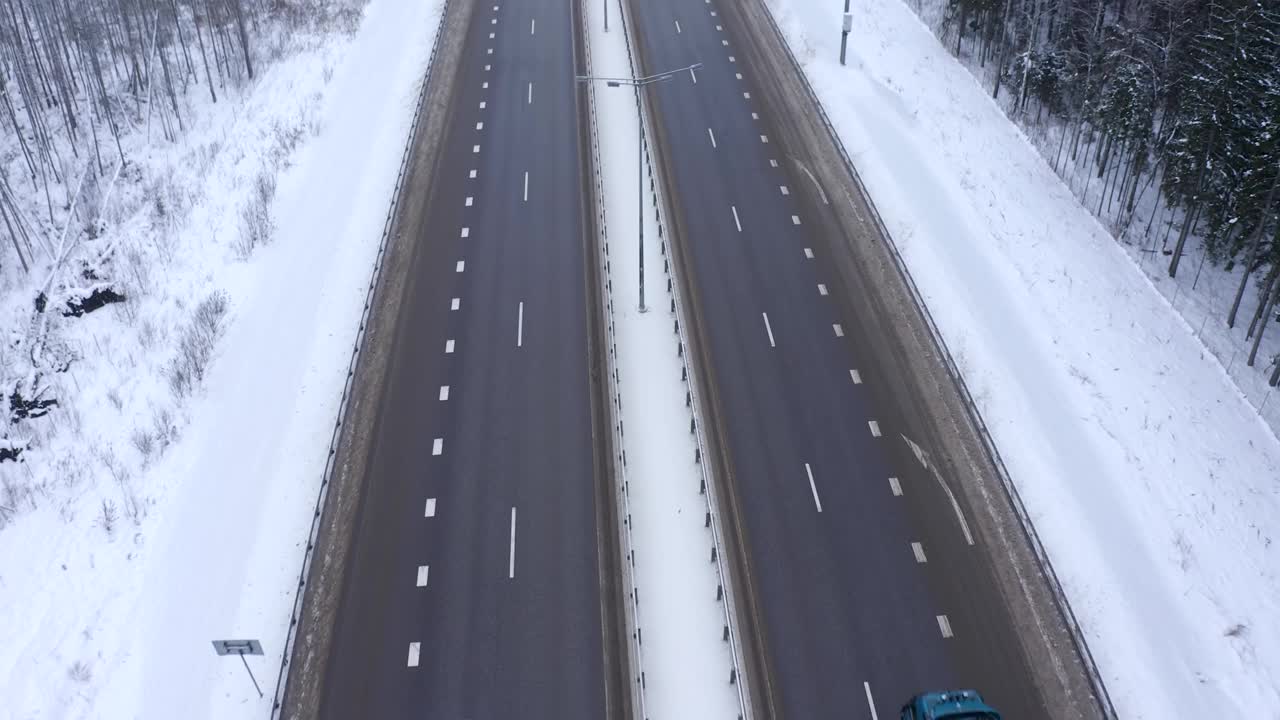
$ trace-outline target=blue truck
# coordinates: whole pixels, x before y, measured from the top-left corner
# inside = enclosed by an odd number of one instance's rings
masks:
[[[993,708],[985,703],[979,693],[974,690],[956,690],[952,691],[922,693],[912,698],[901,710],[901,720],[1001,720],[1000,714]]]

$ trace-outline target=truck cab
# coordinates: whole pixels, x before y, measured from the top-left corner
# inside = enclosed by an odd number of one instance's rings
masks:
[[[974,690],[957,690],[953,691],[922,693],[912,698],[901,710],[901,720],[1001,720],[999,713],[984,702],[980,694]]]

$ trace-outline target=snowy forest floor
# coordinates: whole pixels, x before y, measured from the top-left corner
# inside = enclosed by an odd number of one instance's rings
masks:
[[[177,99],[187,126],[170,141],[143,121],[121,136],[127,164],[112,190],[93,195],[106,229],[80,246],[88,258],[114,257],[110,282],[126,299],[76,318],[45,312],[47,347],[69,362],[65,371],[47,374],[50,414],[8,427],[7,446],[24,448],[19,462],[0,462],[0,712],[0,718],[265,717],[270,705],[302,553],[363,298],[441,3],[374,0],[355,27],[306,32],[279,26],[259,58],[256,79],[220,89],[216,105],[201,85]],[[32,337],[32,304],[47,275],[21,275],[8,263],[0,287],[0,314],[10,353]],[[5,134],[0,153],[32,224],[42,224],[46,197],[22,173],[14,138]],[[260,638],[267,655],[249,660],[267,695],[260,700],[238,660],[215,657],[210,640],[238,637]],[[251,244],[247,222],[267,223]],[[22,364],[12,354],[3,358],[6,372]],[[68,208],[54,198],[56,213],[64,223]]]
[[[979,403],[1084,628],[1121,718],[1243,717],[1280,703],[1280,546],[1280,442],[1224,368],[1203,342],[1201,305],[1214,304],[1231,278],[1207,266],[1194,293],[1188,291],[1199,256],[1188,257],[1176,306],[1167,298],[1175,292],[1153,262],[1142,268],[1076,198],[982,87],[901,0],[854,2],[848,67],[839,65],[840,5],[794,0],[768,2],[865,181]]]

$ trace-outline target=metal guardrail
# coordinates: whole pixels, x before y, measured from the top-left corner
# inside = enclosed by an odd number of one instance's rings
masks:
[[[838,149],[844,164],[855,183],[861,198],[868,209],[879,233],[884,239],[894,263],[944,360],[948,372],[959,390],[962,400],[1004,488],[1043,575],[1048,581],[1056,603],[1066,622],[1077,652],[1085,666],[1099,708],[1107,718],[1118,718],[1117,713],[1080,626],[1017,489],[959,368],[909,270],[823,105],[813,88],[802,66],[795,57],[767,3],[762,2],[773,30],[781,39],[790,61],[801,78],[806,92],[818,109],[823,123]]]
[[[686,404],[690,412],[690,430],[696,440],[695,459],[701,476],[700,488],[706,504],[706,525],[712,532],[713,543],[711,558],[716,568],[719,600],[724,615],[723,638],[729,643],[732,663],[729,678],[737,693],[739,708],[739,720],[748,720],[753,717],[743,686],[741,643],[736,622],[736,605],[724,565],[724,545],[721,533],[716,486],[710,477],[706,462],[707,452],[702,423],[698,422],[699,396],[695,374],[689,366],[688,339],[680,319],[685,312],[679,289],[680,283],[674,280],[675,265],[668,252],[663,214],[666,203],[665,193],[654,179],[654,165],[650,149],[649,137],[642,122],[640,129],[650,193],[653,199],[664,272],[667,276],[667,290],[671,297],[671,312],[675,315],[674,326],[682,368],[682,378],[687,385]],[[628,3],[619,0],[620,15],[623,25],[629,64],[633,77],[641,76],[632,48],[631,22]],[[647,118],[648,106],[642,102],[643,88],[635,87],[635,97],[642,121]]]
[[[282,710],[288,667],[293,650],[315,546],[333,472],[341,430],[350,401],[351,392],[376,288],[379,280],[412,149],[418,132],[423,100],[430,81],[442,30],[449,12],[450,0],[442,0],[440,15],[431,52],[423,75],[419,82],[415,112],[405,144],[395,185],[390,198],[374,266],[371,272],[360,322],[354,342],[337,414],[331,435],[325,467],[318,492],[299,577],[277,678],[270,718],[274,720]]]
[[[600,231],[599,251],[605,272],[601,286],[602,298],[608,315],[607,330],[607,344],[608,383],[614,406],[613,421],[614,444],[613,465],[621,491],[618,495],[623,522],[626,558],[624,564],[624,584],[627,594],[627,621],[629,626],[636,672],[630,683],[633,697],[641,720],[648,718],[645,702],[645,678],[643,660],[642,636],[639,619],[639,603],[634,574],[635,558],[629,498],[629,483],[626,476],[626,457],[624,448],[620,378],[616,360],[617,347],[615,335],[607,219],[604,198],[604,185],[600,154],[594,83],[584,83],[588,97],[593,153],[592,163],[595,177],[597,214]],[[584,27],[584,51],[586,62],[585,75],[593,75],[590,30]],[[585,0],[579,0],[584,24],[590,21]]]

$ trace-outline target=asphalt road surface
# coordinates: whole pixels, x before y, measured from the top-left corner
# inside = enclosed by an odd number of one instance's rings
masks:
[[[814,191],[810,181],[790,161],[769,130],[778,122],[757,100],[750,62],[740,55],[720,13],[722,0],[646,0],[632,3],[647,74],[701,62],[697,75],[654,85],[649,94],[662,127],[666,158],[678,199],[674,204],[693,260],[690,271],[707,335],[733,479],[741,502],[780,715],[791,718],[892,718],[908,697],[923,690],[976,687],[1009,718],[1048,717],[1007,608],[992,577],[982,540],[962,517],[964,503],[954,504],[945,485],[905,452],[908,425],[884,388],[896,385],[872,362],[857,317],[844,317],[813,218],[806,218],[799,195]]]
[[[368,468],[370,476],[359,514],[327,671],[320,716],[337,719],[366,718],[602,718],[605,712],[588,335],[578,128],[575,119],[573,22],[569,0],[478,0],[469,26],[448,128],[429,207],[428,235],[413,264]]]

